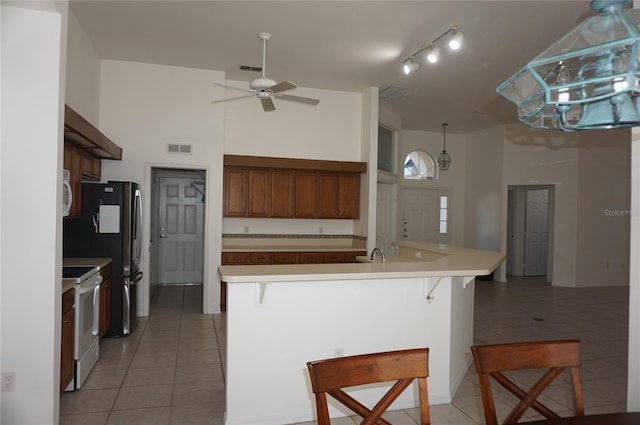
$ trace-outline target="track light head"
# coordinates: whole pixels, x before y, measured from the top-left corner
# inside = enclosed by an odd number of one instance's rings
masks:
[[[461,48],[464,38],[464,36],[462,32],[458,32],[454,26],[453,34],[454,34],[450,41],[449,42],[449,47],[453,50],[457,50]]]
[[[431,63],[436,63],[438,60],[441,52],[441,48],[438,46],[432,46],[427,56],[427,60]]]
[[[419,68],[418,64],[414,62],[413,58],[411,58],[410,61],[404,63],[403,66],[403,71],[405,75],[408,75],[414,72]]]

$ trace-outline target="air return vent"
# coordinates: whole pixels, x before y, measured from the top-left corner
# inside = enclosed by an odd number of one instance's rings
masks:
[[[251,66],[245,65],[240,65],[240,70],[256,72],[262,72],[262,67]]]
[[[379,94],[379,98],[400,99],[409,95],[418,90],[414,88],[405,88],[390,86],[380,90]]]
[[[179,144],[167,144],[167,153],[176,153],[191,154],[191,145]]]

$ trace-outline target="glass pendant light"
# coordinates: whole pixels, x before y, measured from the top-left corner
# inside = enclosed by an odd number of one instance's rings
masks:
[[[640,52],[640,10],[625,9],[631,5],[631,0],[591,0],[591,6],[599,15],[588,18],[534,59],[500,86],[496,91],[518,106],[518,119],[532,128],[555,129],[569,131],[585,129],[604,129],[640,126],[639,100],[640,90],[640,66],[637,59]]]
[[[447,123],[443,123],[443,151],[439,156],[437,161],[440,169],[441,170],[445,171],[449,169],[451,163],[451,159],[450,155],[446,152],[446,129]]]

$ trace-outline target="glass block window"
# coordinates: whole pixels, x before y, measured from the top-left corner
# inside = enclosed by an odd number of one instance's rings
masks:
[[[425,151],[416,150],[407,155],[404,162],[404,179],[415,180],[435,180],[436,176],[436,164],[433,158]]]
[[[394,174],[394,132],[388,128],[378,125],[378,162],[377,166],[378,170],[386,171]]]

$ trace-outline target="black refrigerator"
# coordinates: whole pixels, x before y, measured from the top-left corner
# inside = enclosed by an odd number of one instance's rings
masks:
[[[139,184],[132,182],[109,181],[108,183],[82,183],[81,217],[66,218],[63,223],[63,257],[108,257],[112,259],[112,275],[110,309],[110,326],[104,336],[111,337],[119,337],[132,333],[137,321],[137,286],[142,277],[140,261],[142,249],[141,229],[142,215],[142,204]]]

